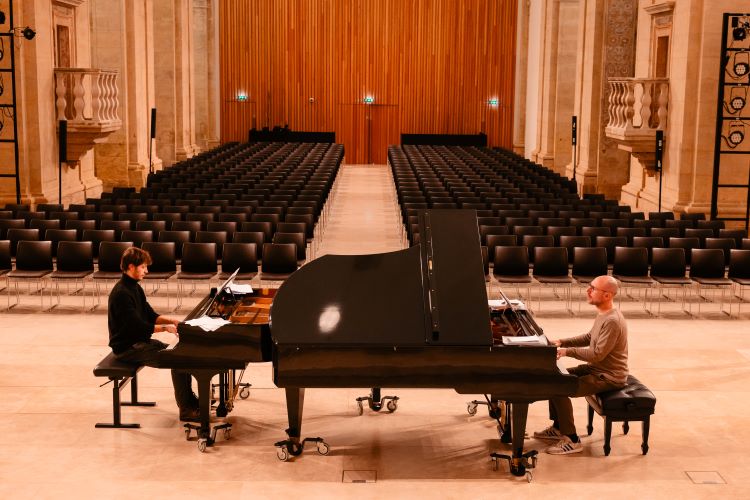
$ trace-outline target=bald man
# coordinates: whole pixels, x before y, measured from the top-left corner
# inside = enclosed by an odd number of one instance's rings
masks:
[[[566,339],[551,341],[557,348],[557,359],[567,355],[587,363],[569,369],[569,373],[578,377],[578,387],[575,398],[624,387],[628,376],[628,359],[627,326],[621,312],[613,307],[613,301],[619,289],[617,280],[610,276],[603,275],[594,279],[587,290],[587,301],[598,309],[598,314],[590,331],[582,335]],[[561,455],[582,452],[582,445],[575,428],[571,398],[563,397],[549,399],[550,417],[554,423],[545,430],[534,433],[534,438],[555,441],[545,451],[550,454]]]

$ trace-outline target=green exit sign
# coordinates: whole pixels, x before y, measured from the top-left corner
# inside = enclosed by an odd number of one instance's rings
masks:
[[[363,98],[363,103],[368,104],[373,104],[375,99],[374,98],[373,96],[367,96]]]
[[[247,101],[248,98],[246,94],[244,93],[239,93],[237,96],[237,101],[238,101],[242,102]]]
[[[488,99],[488,104],[491,106],[498,106],[499,102],[500,101],[496,98],[492,98]]]

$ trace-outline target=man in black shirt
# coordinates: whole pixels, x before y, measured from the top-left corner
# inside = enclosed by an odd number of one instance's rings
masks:
[[[130,247],[123,254],[121,261],[122,278],[113,288],[109,296],[108,309],[109,344],[118,360],[143,365],[156,367],[157,352],[167,347],[163,342],[151,338],[153,333],[162,332],[177,333],[178,320],[157,314],[147,302],[144,291],[138,283],[148,272],[147,266],[152,263],[149,253],[137,247]],[[180,420],[197,421],[200,415],[197,397],[192,392],[190,375],[172,370],[172,378],[177,405],[180,409]]]

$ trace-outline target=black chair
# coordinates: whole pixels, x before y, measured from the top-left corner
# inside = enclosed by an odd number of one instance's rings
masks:
[[[261,232],[264,236],[264,242],[270,242],[272,238],[274,231],[273,225],[269,222],[246,222],[242,223],[240,227],[242,232]]]
[[[216,243],[206,243],[184,242],[182,249],[182,258],[180,270],[176,275],[178,286],[178,294],[177,307],[179,308],[182,304],[182,298],[185,294],[185,282],[189,282],[192,286],[191,289],[191,295],[196,289],[196,285],[201,282],[210,284],[211,280],[216,277],[218,270],[216,255],[217,255]]]
[[[722,249],[724,252],[724,260],[725,266],[729,266],[731,249],[736,249],[736,244],[734,238],[717,238],[709,237],[705,239],[704,246],[705,248],[718,249]]]
[[[569,261],[572,265],[574,254],[573,249],[576,247],[591,247],[591,238],[587,236],[562,235],[559,242],[558,246],[566,248],[568,253]]]
[[[687,238],[683,237],[671,237],[668,241],[668,248],[681,248],[685,249],[685,252],[687,265],[691,265],[692,254],[691,250],[700,248],[700,240],[696,237]],[[723,258],[722,261],[723,264]]]
[[[264,243],[262,255],[262,265],[260,275],[261,285],[264,280],[269,281],[285,281],[291,274],[297,270],[297,249],[295,244],[291,243],[282,243],[278,244],[270,243]]]
[[[631,246],[635,247],[639,247],[646,248],[648,252],[649,263],[652,263],[653,248],[664,248],[664,243],[662,237],[648,236],[634,236]]]
[[[30,229],[37,229],[40,231],[40,235],[44,235],[47,229],[60,229],[62,224],[60,219],[53,219],[49,220],[45,219],[34,219],[30,221],[29,226]]]
[[[737,288],[738,308],[738,317],[741,313],[741,306],[744,301],[744,291],[746,287],[750,286],[750,250],[742,249],[732,249],[730,252],[730,261],[729,265],[728,278],[734,282]],[[730,315],[731,313],[731,301],[730,303]]]
[[[65,282],[66,286],[72,283],[77,286],[81,284],[79,289],[83,298],[83,310],[86,306],[86,278],[94,273],[94,267],[92,243],[88,241],[60,241],[57,251],[57,269],[48,275],[55,286],[56,302],[56,306],[60,306],[60,283]],[[92,294],[92,308],[94,299]]]
[[[554,237],[547,235],[524,235],[520,242],[521,246],[525,246],[528,250],[529,254],[529,262],[533,264],[535,254],[534,249],[537,247],[554,247]]]
[[[619,246],[614,247],[614,258],[612,275],[621,282],[625,288],[638,288],[644,290],[643,303],[644,310],[647,310],[647,303],[650,290],[654,283],[653,279],[649,276],[648,252],[646,248]]]
[[[633,246],[633,241],[635,237],[645,237],[647,236],[645,228],[618,227],[617,226],[615,236],[623,236],[627,238],[627,246]]]
[[[546,227],[546,234],[552,236],[555,240],[556,245],[560,245],[560,238],[563,236],[577,236],[577,229],[572,226],[562,226],[550,226]]]
[[[603,247],[573,247],[573,264],[571,272],[573,279],[580,285],[578,290],[587,288],[596,277],[608,274],[608,262],[606,249]],[[581,309],[581,300],[579,300],[579,313]]]
[[[25,229],[11,228],[13,229],[8,229],[7,238],[10,242],[11,248],[11,255],[16,257],[18,244],[21,241],[40,241],[40,233],[39,229]]]
[[[121,239],[121,235],[123,231],[130,230],[132,225],[131,221],[127,220],[102,220],[100,228],[102,230],[114,230],[116,242]]]
[[[692,280],[698,284],[698,292],[701,299],[708,300],[701,292],[708,289],[721,290],[720,307],[720,311],[723,312],[724,297],[726,290],[731,290],[733,281],[725,277],[724,254],[723,250],[719,249],[709,249],[691,248],[690,268],[689,275]],[[698,300],[698,315],[700,315],[701,300]]]
[[[676,237],[680,237],[680,230],[677,228],[653,227],[649,234],[653,237],[661,237],[665,243],[668,242],[669,238]]]
[[[665,220],[665,224],[664,227],[668,229],[670,228],[674,228],[678,229],[680,237],[685,237],[685,229],[693,228],[695,222],[691,220],[671,220],[667,219],[669,220]]]
[[[580,234],[583,236],[587,236],[593,239],[600,237],[611,237],[612,233],[610,227],[589,226],[585,226],[580,228]]]
[[[81,241],[88,241],[92,242],[93,250],[95,259],[98,258],[99,244],[102,242],[112,242],[116,241],[115,232],[114,230],[108,230],[98,229],[96,230],[84,230]]]
[[[223,246],[230,239],[228,233],[221,231],[200,231],[196,233],[195,240],[196,243],[215,243],[217,252],[216,259],[221,260],[222,258]]]
[[[122,272],[120,265],[122,256],[126,249],[132,246],[131,242],[104,241],[100,243],[98,251],[99,256],[98,260],[97,269],[92,275],[92,279],[95,286],[95,292],[97,300],[97,306],[101,303],[101,299],[100,285],[110,283],[112,284],[121,278]]]
[[[624,247],[627,246],[627,239],[624,237],[601,236],[597,236],[595,240],[595,246],[600,247],[604,247],[607,252],[608,264],[613,264],[615,257],[615,247],[620,246]]]
[[[723,220],[698,220],[696,227],[700,229],[710,229],[714,231],[714,236],[717,237],[719,236],[719,232],[723,229],[725,229],[725,224]]]
[[[653,253],[650,275],[653,280],[657,283],[658,289],[658,307],[657,314],[660,314],[662,298],[666,296],[664,291],[670,288],[676,287],[682,289],[682,310],[685,312],[686,290],[690,290],[693,283],[690,279],[686,277],[686,265],[685,250],[682,248],[662,248],[656,247],[652,249]]]
[[[237,223],[229,221],[217,221],[208,223],[206,230],[215,232],[220,231],[224,232],[230,235],[237,231]]]
[[[6,284],[3,289],[7,287],[7,278],[4,276],[12,270],[12,262],[10,250],[10,240],[0,240],[0,276],[6,278]]]
[[[557,287],[562,286],[565,292],[564,298],[566,311],[570,311],[571,301],[571,286],[573,279],[569,276],[568,263],[568,256],[566,247],[539,246],[534,247],[534,258],[533,277],[540,285],[538,300],[540,311],[541,309],[541,288],[546,285],[551,286],[556,297],[557,297]]]
[[[77,232],[77,238],[80,242],[83,238],[83,232],[86,231],[96,230],[96,221],[89,219],[78,220],[74,219],[70,219],[65,221],[65,229],[75,229]]]
[[[7,239],[7,231],[10,229],[26,229],[26,222],[22,219],[0,219],[0,239]]]
[[[684,233],[684,237],[695,237],[699,239],[700,248],[705,248],[707,238],[714,238],[714,233],[712,229],[704,228],[686,228]]]
[[[149,230],[144,230],[140,231],[136,230],[126,230],[121,233],[120,237],[121,241],[132,242],[134,246],[142,247],[143,243],[153,241],[153,232]]]
[[[746,230],[742,229],[720,229],[718,237],[723,238],[731,238],[735,239],[736,244],[735,248],[742,248],[742,240],[747,237],[748,234]]]
[[[175,243],[176,257],[179,261],[182,257],[183,245],[190,242],[190,231],[159,231],[157,242],[171,242]]]
[[[257,247],[255,243],[224,243],[223,256],[221,267],[222,272],[218,276],[220,281],[226,280],[235,270],[239,269],[239,272],[235,278],[235,281],[252,281],[258,273],[258,262]]]
[[[18,244],[16,263],[15,269],[10,271],[6,275],[7,282],[9,289],[11,284],[15,285],[16,302],[12,307],[10,303],[10,292],[8,292],[8,309],[17,305],[20,303],[19,283],[24,282],[36,282],[41,304],[41,308],[44,309],[44,278],[53,271],[53,265],[51,243],[50,241],[31,241],[21,240]]]
[[[518,290],[523,284],[527,290],[527,297],[530,293],[530,286],[533,280],[529,273],[529,257],[527,248],[523,246],[496,246],[493,261],[493,276],[498,283],[503,284],[515,285]]]
[[[277,232],[273,235],[272,243],[291,243],[295,244],[297,251],[297,265],[302,265],[306,259],[306,241],[305,234],[300,232],[288,233]]]
[[[176,242],[144,242],[142,248],[150,253],[152,262],[149,266],[149,270],[144,279],[144,283],[151,285],[151,294],[155,295],[163,286],[166,290],[165,294],[167,297],[167,306],[169,309],[170,301],[169,285],[173,282],[171,278],[177,273]]]

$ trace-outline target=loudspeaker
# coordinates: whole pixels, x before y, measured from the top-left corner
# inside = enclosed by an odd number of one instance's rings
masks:
[[[59,156],[59,162],[63,163],[63,162],[67,163],[67,120],[59,120],[58,134]]]
[[[660,173],[662,169],[662,162],[664,143],[663,130],[656,130],[655,155],[655,170]]]
[[[151,130],[150,137],[151,139],[155,139],[155,135],[156,115],[156,108],[152,108],[151,111]]]
[[[572,142],[572,146],[576,146],[577,144],[577,116],[573,116],[572,119],[572,127],[571,132]]]

